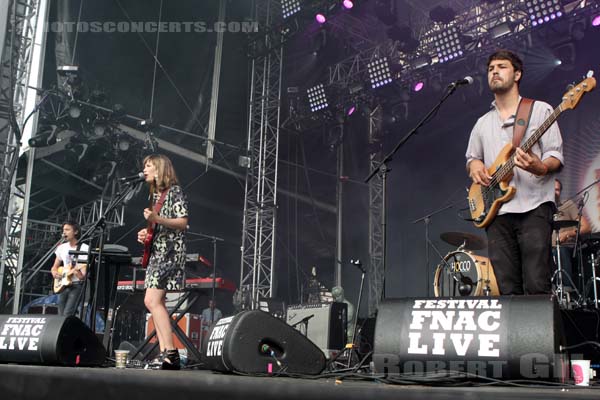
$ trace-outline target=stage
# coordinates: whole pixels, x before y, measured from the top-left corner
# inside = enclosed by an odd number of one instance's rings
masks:
[[[440,387],[413,385],[394,385],[371,381],[345,379],[337,382],[335,378],[303,379],[276,377],[255,377],[223,374],[197,370],[165,371],[133,369],[119,370],[112,368],[80,368],[14,365],[0,365],[0,390],[4,399],[42,399],[77,398],[89,400],[104,399],[143,399],[148,400],[170,398],[229,399],[287,399],[342,399],[346,400],[375,398],[380,399],[515,399],[528,398],[535,399],[588,398],[598,399],[598,387],[582,388],[573,386],[555,387],[540,386],[518,387],[501,386],[473,387],[468,386]]]

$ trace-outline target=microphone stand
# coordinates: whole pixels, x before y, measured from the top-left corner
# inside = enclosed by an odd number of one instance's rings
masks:
[[[90,321],[89,328],[95,333],[97,301],[97,297],[99,286],[99,272],[102,261],[106,230],[106,216],[110,213],[134,192],[137,188],[137,184],[129,184],[123,192],[118,192],[115,198],[111,200],[102,214],[94,224],[85,232],[81,236],[78,241],[83,243],[87,239],[91,237],[96,230],[100,230],[98,242],[98,248],[96,260],[97,266],[94,270],[92,260],[92,245],[90,244],[88,248],[88,270],[86,274],[86,279],[84,280],[81,299],[85,297],[88,280],[91,288],[93,284],[93,290],[90,291],[86,313],[90,315]],[[80,311],[80,319],[84,321],[83,307]],[[108,310],[104,311],[106,321]]]
[[[455,91],[458,86],[455,82],[447,87],[447,90],[434,107],[418,122],[416,126],[407,133],[396,145],[391,152],[387,154],[377,167],[373,168],[370,174],[365,178],[364,182],[368,183],[378,172],[382,181],[382,242],[382,252],[383,278],[381,299],[385,298],[386,275],[387,263],[386,259],[387,247],[387,185],[387,175],[390,170],[387,165],[393,158],[396,152],[424,125],[437,113],[443,104]]]
[[[224,241],[224,239],[215,236],[207,235],[202,233],[190,232],[189,234],[201,237],[207,239],[211,240],[212,244],[213,253],[212,266],[212,276],[211,299],[214,305],[215,304],[216,282],[216,276],[217,254],[217,241]],[[211,324],[215,323],[214,322],[214,308],[211,308]]]

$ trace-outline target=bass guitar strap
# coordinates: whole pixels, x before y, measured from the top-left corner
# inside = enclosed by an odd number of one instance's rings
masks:
[[[520,146],[522,140],[527,130],[532,112],[533,108],[534,100],[527,98],[521,98],[517,111],[513,128],[513,139],[512,144],[515,149]]]

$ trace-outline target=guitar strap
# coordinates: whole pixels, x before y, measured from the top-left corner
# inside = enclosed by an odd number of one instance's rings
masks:
[[[158,201],[154,206],[154,212],[158,215],[165,201],[167,193],[169,192],[169,188],[162,192],[160,197]]]
[[[519,147],[528,127],[530,119],[532,113],[534,100],[532,99],[522,97],[518,107],[513,128],[513,139],[512,143],[514,148]]]

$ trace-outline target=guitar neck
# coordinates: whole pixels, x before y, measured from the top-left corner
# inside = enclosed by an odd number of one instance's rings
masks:
[[[555,108],[551,114],[535,131],[520,147],[524,152],[527,152],[533,147],[556,120],[563,110],[561,104],[556,108]],[[513,155],[500,169],[498,169],[494,175],[498,181],[502,181],[504,178],[510,174],[515,166],[514,159]]]

